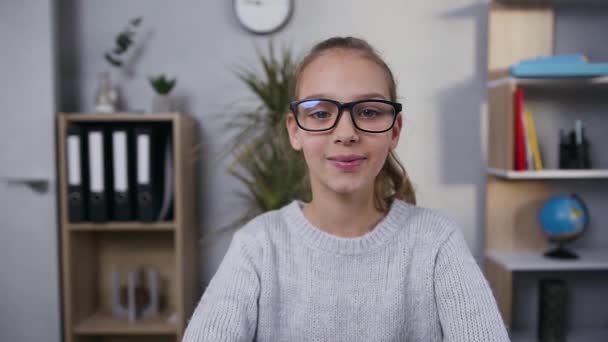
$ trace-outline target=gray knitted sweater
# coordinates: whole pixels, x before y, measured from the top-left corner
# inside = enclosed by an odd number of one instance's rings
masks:
[[[415,206],[396,200],[391,207],[388,214],[370,233],[356,238],[342,238],[327,233],[312,225],[305,217],[301,209],[303,203],[295,201],[281,209],[257,217],[236,233],[220,266],[199,302],[184,334],[184,341],[419,341],[510,341],[487,282],[471,254],[459,229],[453,221],[433,210]]]

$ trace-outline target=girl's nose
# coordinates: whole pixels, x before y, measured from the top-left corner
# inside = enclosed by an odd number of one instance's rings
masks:
[[[334,138],[334,142],[337,143],[350,144],[355,142],[359,140],[358,132],[353,122],[351,117],[350,110],[345,109],[342,114],[333,132]]]

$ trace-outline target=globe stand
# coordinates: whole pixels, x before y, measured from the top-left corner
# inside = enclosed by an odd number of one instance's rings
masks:
[[[557,247],[544,253],[544,256],[551,258],[562,259],[578,259],[578,257],[579,256],[565,248],[563,243],[558,243]]]

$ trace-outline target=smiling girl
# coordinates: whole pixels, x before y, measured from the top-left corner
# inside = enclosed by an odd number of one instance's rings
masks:
[[[459,228],[453,220],[433,210],[416,206],[413,188],[403,167],[394,153],[403,126],[402,105],[396,102],[396,84],[390,69],[369,44],[361,39],[334,37],[317,44],[303,60],[296,73],[293,92],[295,97],[287,114],[286,124],[292,148],[303,153],[308,169],[312,199],[309,203],[295,201],[279,210],[262,214],[236,232],[227,253],[199,303],[184,335],[184,341],[498,341],[509,341],[508,335],[487,282],[471,254]]]

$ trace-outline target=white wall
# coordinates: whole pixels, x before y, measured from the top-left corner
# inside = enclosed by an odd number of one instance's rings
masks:
[[[54,181],[55,176],[54,151],[55,73],[53,41],[53,20],[54,2],[50,0],[30,0],[26,1],[0,1],[0,117],[0,240],[0,341],[21,341],[26,342],[43,341],[60,342],[60,326],[58,240]],[[47,189],[34,190],[22,182],[32,178],[40,178],[51,182]]]
[[[399,83],[399,93],[404,104],[405,126],[398,152],[417,188],[420,205],[441,209],[459,222],[475,255],[480,258],[484,241],[483,224],[485,171],[482,145],[486,83],[487,2],[464,0],[444,2],[386,0],[382,1],[346,0],[296,0],[293,20],[281,31],[273,36],[276,43],[289,46],[298,54],[303,54],[317,41],[335,35],[353,35],[365,38],[381,52],[393,70]],[[182,108],[196,116],[201,125],[203,144],[201,183],[201,229],[207,235],[235,220],[242,205],[234,192],[241,189],[238,183],[225,172],[227,162],[215,158],[231,137],[223,132],[224,122],[234,115],[238,102],[251,96],[231,71],[237,66],[255,64],[255,45],[265,47],[266,37],[252,36],[240,27],[232,11],[232,1],[166,0],[97,1],[91,0],[61,0],[60,5],[62,110],[91,110],[93,103],[97,73],[108,68],[102,58],[103,52],[111,46],[114,36],[130,18],[141,15],[145,19],[139,37],[146,45],[135,65],[132,78],[113,74],[120,85],[127,109],[149,109],[153,93],[146,81],[147,75],[163,72],[179,77],[175,94],[182,99]],[[607,29],[596,9],[557,17],[558,51],[573,50],[588,52],[592,57],[608,59],[608,48],[599,37],[598,44],[585,43],[580,37],[589,32],[598,37]],[[213,244],[202,246],[203,280],[209,279],[222,257],[230,236],[211,235]]]
[[[344,0],[295,0],[296,6],[293,19],[286,28],[274,36],[277,43],[291,46],[296,53],[303,53],[319,40],[334,35],[356,35],[367,39],[382,52],[398,79],[406,117],[403,138],[398,151],[418,189],[419,204],[443,210],[458,220],[475,254],[480,256],[483,239],[484,168],[482,146],[483,109],[486,93],[486,2],[470,0],[442,2],[388,0],[382,1]],[[201,124],[203,144],[201,179],[201,230],[213,238],[213,243],[202,248],[203,280],[208,280],[223,256],[229,236],[219,240],[212,233],[236,218],[240,205],[234,191],[240,189],[238,183],[225,173],[226,161],[217,161],[216,156],[230,137],[223,132],[223,121],[234,115],[234,103],[250,96],[230,71],[234,66],[255,63],[254,45],[264,46],[266,38],[251,36],[239,26],[231,9],[232,1],[169,0],[57,0],[56,17],[60,39],[57,52],[61,64],[56,77],[61,87],[59,111],[91,111],[96,85],[96,73],[108,69],[101,56],[112,44],[114,36],[131,17],[144,16],[144,48],[130,79],[113,75],[120,85],[127,109],[149,109],[153,92],[145,80],[149,74],[164,72],[179,78],[175,94],[182,98],[182,109],[195,115]],[[0,8],[0,39],[4,48],[19,46],[16,56],[5,49],[0,56],[1,73],[5,81],[0,93],[5,125],[2,130],[2,176],[12,176],[18,172],[54,176],[52,142],[53,76],[51,36],[53,1],[1,1]],[[28,188],[3,184],[0,198],[4,203],[1,210],[0,281],[0,298],[0,341],[59,341],[59,309],[54,188],[44,195],[32,194]],[[596,59],[608,60],[605,14],[593,9],[558,17],[558,52],[585,51]],[[41,130],[29,135],[16,134],[22,121],[12,119],[16,114],[24,117]],[[5,143],[10,132],[12,138],[33,141],[21,153]],[[16,60],[30,65],[19,70]]]
[[[479,117],[485,96],[485,57],[486,5],[469,0],[445,2],[383,1],[295,1],[295,11],[291,22],[273,38],[278,44],[291,46],[296,53],[303,54],[317,41],[335,35],[355,35],[367,39],[382,53],[398,78],[400,94],[405,105],[405,127],[398,151],[417,187],[420,204],[444,210],[459,221],[472,248],[478,253],[482,242],[481,217],[483,171]],[[111,46],[113,36],[132,17],[140,15],[145,18],[141,37],[146,37],[146,48],[135,66],[136,76],[131,79],[119,79],[129,109],[149,109],[152,93],[145,80],[147,74],[163,72],[178,76],[176,95],[184,99],[184,108],[197,117],[201,125],[204,143],[202,193],[202,227],[205,232],[214,231],[237,218],[235,207],[239,209],[239,199],[233,193],[240,185],[225,173],[226,162],[214,159],[230,137],[222,133],[224,119],[233,115],[232,104],[249,96],[244,87],[230,71],[234,66],[255,64],[254,45],[265,46],[266,38],[252,36],[240,27],[232,11],[231,1],[187,1],[133,0],[126,3],[122,1],[84,1],[62,0],[60,14],[62,25],[62,52],[70,57],[62,59],[62,110],[90,110],[93,104],[96,73],[107,68],[101,57],[104,50]],[[214,271],[226,248],[227,238],[204,249],[204,278],[208,278]]]

